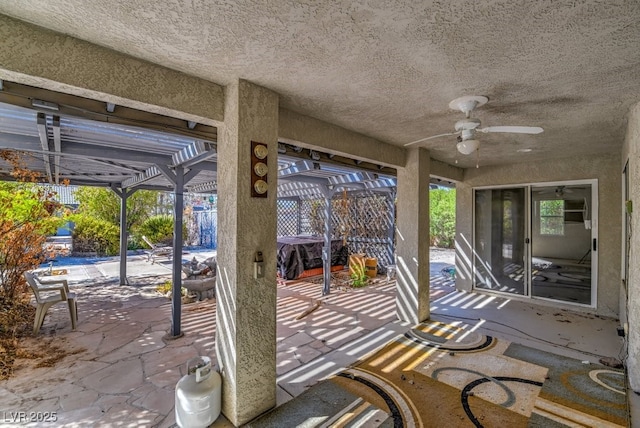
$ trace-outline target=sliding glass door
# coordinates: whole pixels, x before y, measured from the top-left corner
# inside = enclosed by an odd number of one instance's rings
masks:
[[[531,186],[532,213],[531,258],[532,275],[531,296],[577,303],[587,305],[592,304],[592,262],[594,254],[595,238],[593,234],[592,203],[592,184],[573,184],[571,185]]]
[[[523,186],[516,188],[484,189],[475,191],[475,232],[474,241],[475,287],[478,288],[522,295],[526,294],[525,255],[526,223],[526,190]]]
[[[597,210],[596,180],[575,182],[538,184],[528,186],[504,188],[478,189],[474,190],[474,288],[574,303],[591,306],[595,305],[595,271],[597,252],[597,220],[594,216]]]

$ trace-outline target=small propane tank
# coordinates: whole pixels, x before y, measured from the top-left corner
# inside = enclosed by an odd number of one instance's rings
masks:
[[[211,358],[204,356],[191,359],[187,362],[187,374],[178,381],[175,391],[175,416],[177,425],[182,428],[205,428],[212,424],[219,416],[221,409],[221,375],[212,368]]]

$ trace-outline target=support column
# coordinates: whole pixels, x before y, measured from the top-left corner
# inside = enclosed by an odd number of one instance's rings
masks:
[[[127,188],[119,189],[112,185],[111,190],[119,196],[121,202],[120,207],[120,265],[119,282],[121,286],[129,284],[126,276],[127,268],[127,261],[128,235],[126,206],[128,197],[132,195],[137,189],[125,189]]]
[[[182,263],[183,235],[182,230],[184,201],[184,186],[193,178],[197,175],[198,170],[191,170],[185,173],[185,169],[180,165],[174,166],[173,170],[166,166],[157,164],[155,165],[166,178],[174,184],[174,214],[173,237],[172,278],[172,316],[170,330],[166,338],[169,339],[174,339],[182,336],[181,327],[181,305]]]
[[[387,217],[388,225],[387,250],[388,260],[389,258],[389,264],[395,264],[396,262],[395,257],[394,259],[395,251],[394,240],[396,224],[395,219],[395,209],[396,191],[392,190],[385,196],[389,199],[388,201],[388,205],[390,208],[388,212],[388,219]]]
[[[302,215],[301,210],[302,206],[302,200],[300,197],[296,197],[297,205],[297,226],[296,235],[298,235],[302,234]]]
[[[224,128],[219,129],[218,156],[218,264],[216,290],[217,304],[216,352],[222,375],[222,413],[236,426],[243,425],[276,405],[276,227],[277,213],[276,202],[278,115],[278,96],[271,91],[240,79],[225,88]],[[252,197],[251,140],[267,145],[267,198]],[[264,277],[254,278],[254,261],[258,251],[262,252]]]
[[[175,170],[174,211],[173,242],[172,271],[172,319],[170,332],[170,336],[175,338],[184,335],[181,331],[181,306],[182,298],[181,294],[182,272],[182,262],[183,232],[182,225],[183,221],[184,195],[183,197],[184,187],[184,169],[178,165]]]
[[[325,218],[324,229],[323,263],[323,279],[324,279],[322,295],[327,295],[330,293],[331,271],[331,261],[332,257],[331,250],[332,224],[332,197],[335,192],[336,191],[328,186],[321,186],[322,192],[325,199],[325,209],[324,214]]]
[[[398,169],[397,212],[396,249],[397,257],[397,293],[396,297],[397,315],[400,320],[416,324],[429,318],[430,313],[429,302],[430,273],[429,262],[429,244],[430,240],[429,221],[429,196],[430,162],[429,152],[421,148],[407,150],[407,159],[405,167]]]

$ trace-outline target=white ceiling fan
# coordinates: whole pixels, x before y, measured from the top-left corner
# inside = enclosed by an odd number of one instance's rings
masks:
[[[468,155],[477,150],[479,146],[479,141],[475,139],[476,133],[508,133],[537,134],[543,132],[543,128],[539,127],[523,126],[492,126],[480,128],[481,122],[478,118],[471,118],[471,114],[475,108],[483,105],[488,102],[488,98],[483,96],[464,96],[454,100],[449,103],[450,109],[459,110],[465,114],[465,119],[457,121],[454,126],[455,132],[440,134],[424,138],[405,144],[405,146],[411,146],[431,139],[448,136],[458,135],[458,139],[457,148],[460,153]]]

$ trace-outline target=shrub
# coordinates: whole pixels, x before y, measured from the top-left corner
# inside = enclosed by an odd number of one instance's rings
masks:
[[[120,210],[121,200],[115,193],[110,190],[105,188],[89,187],[80,187],[75,192],[75,198],[81,203],[77,212],[90,216],[107,221],[116,225],[120,223]],[[157,206],[158,191],[138,190],[127,199],[127,230],[131,230],[142,223]]]
[[[23,276],[24,272],[36,268],[46,256],[43,246],[47,235],[53,232],[62,223],[61,219],[53,215],[61,206],[53,200],[54,193],[34,184],[40,180],[39,175],[26,169],[25,155],[19,152],[0,150],[0,158],[8,163],[13,169],[9,172],[19,183],[0,182],[0,380],[9,378],[13,371],[14,362],[20,352],[19,338],[25,335],[35,316],[35,309],[30,303],[30,299]]]
[[[456,194],[455,189],[434,189],[430,191],[430,245],[438,247],[449,248],[453,248],[455,239],[455,204]]]
[[[25,183],[0,183],[0,307],[4,304],[9,305],[26,290],[23,277],[23,272],[36,268],[46,257],[44,246],[46,235],[53,232],[61,223],[60,219],[52,215],[57,208],[57,204],[50,200],[51,195],[41,188]]]
[[[160,285],[157,286],[156,289],[158,292],[164,296],[171,298],[172,294],[172,289],[173,289],[171,280],[166,280],[165,282]],[[181,287],[181,294],[184,298],[186,295],[187,297],[188,291],[185,287]]]
[[[119,251],[119,227],[110,222],[93,217],[81,214],[77,214],[70,217],[75,223],[75,227],[73,233],[73,245],[74,251],[87,252],[95,252],[99,255],[116,255]]]
[[[135,241],[142,242],[141,236],[146,236],[151,242],[166,245],[171,245],[173,238],[173,227],[174,221],[172,215],[158,215],[147,218],[135,231]],[[183,224],[183,236],[186,236],[186,226]]]

